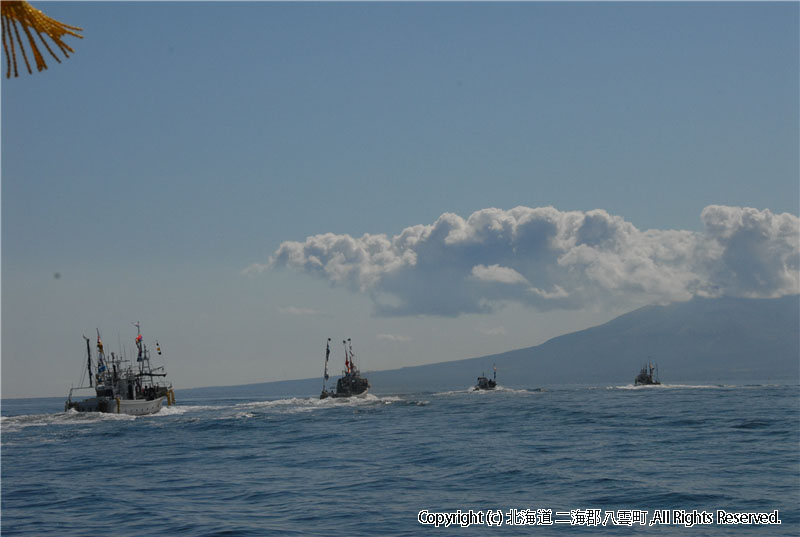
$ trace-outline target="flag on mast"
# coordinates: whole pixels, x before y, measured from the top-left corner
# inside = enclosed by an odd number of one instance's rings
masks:
[[[97,346],[96,344],[98,354],[97,358],[98,364],[98,373],[102,373],[106,371],[106,366],[104,360],[104,346],[99,333],[99,329],[96,329],[97,335]],[[87,341],[87,347],[88,345],[88,339]]]
[[[142,345],[142,338],[141,334],[138,334],[135,340],[136,345],[138,350],[137,361],[137,362],[141,362],[143,361],[142,352],[143,354]]]

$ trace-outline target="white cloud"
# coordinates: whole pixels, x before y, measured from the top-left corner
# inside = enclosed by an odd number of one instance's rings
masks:
[[[711,205],[703,210],[701,216],[707,231],[719,248],[720,254],[715,263],[709,265],[708,269],[712,274],[713,282],[728,294],[751,297],[775,297],[798,292],[798,275],[800,269],[798,217],[785,213],[776,215],[768,210],[760,211],[749,208],[740,208]]]
[[[507,267],[502,267],[499,265],[495,264],[490,266],[478,265],[474,266],[471,272],[472,276],[482,281],[510,284],[526,284],[528,283],[525,277],[515,270]]]
[[[548,299],[552,299],[567,298],[568,294],[565,290],[558,285],[554,285],[554,290],[549,292],[544,290],[539,289],[535,287],[529,287],[527,291],[542,298]]]
[[[385,334],[377,334],[376,338],[380,340],[388,341],[393,342],[408,342],[411,340],[408,336],[389,334]]]
[[[505,302],[518,302],[534,308],[580,308],[590,304],[605,305],[685,300],[694,295],[772,297],[800,292],[800,220],[797,216],[741,207],[709,206],[700,214],[706,229],[702,233],[680,230],[640,230],[622,218],[602,210],[561,212],[551,207],[478,210],[466,219],[451,213],[442,214],[433,224],[410,226],[394,236],[364,234],[360,238],[329,233],[282,243],[265,265],[254,264],[246,270],[255,273],[265,268],[280,267],[301,271],[371,297],[379,315],[409,315],[422,314],[452,316],[490,311]]]

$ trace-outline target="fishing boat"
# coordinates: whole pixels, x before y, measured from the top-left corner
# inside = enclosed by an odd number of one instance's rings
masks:
[[[648,364],[642,367],[639,373],[636,377],[634,383],[636,386],[641,385],[659,385],[661,384],[658,378],[658,372],[657,365],[654,367],[651,361]]]
[[[80,386],[71,388],[65,404],[65,411],[73,409],[79,412],[96,412],[135,415],[144,415],[156,413],[161,409],[164,402],[169,406],[175,403],[174,391],[171,384],[166,381],[166,372],[163,366],[159,367],[152,367],[149,348],[144,344],[139,323],[136,322],[137,334],[135,341],[137,352],[135,365],[124,357],[113,352],[106,356],[99,330],[97,329],[96,360],[92,359],[90,339],[84,336],[86,344],[86,368]],[[79,392],[93,389],[95,395],[80,399],[73,399]],[[162,355],[160,346],[156,340],[156,350],[158,355]],[[83,385],[88,375],[88,386]]]
[[[477,378],[477,383],[473,390],[494,390],[497,384],[496,381],[496,366],[494,366],[493,377],[492,379],[486,378],[485,374]]]
[[[360,372],[355,363],[352,347],[351,339],[343,340],[345,359],[345,368],[342,372],[342,377],[337,380],[335,392],[333,389],[327,389],[327,381],[329,380],[328,367],[328,362],[330,354],[330,344],[331,338],[328,338],[326,346],[325,365],[323,385],[320,399],[325,399],[330,397],[339,398],[356,396],[366,394],[370,387],[368,379],[361,376]]]

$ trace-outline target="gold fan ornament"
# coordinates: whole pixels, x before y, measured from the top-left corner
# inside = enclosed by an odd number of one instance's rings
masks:
[[[44,70],[47,66],[34,38],[32,31],[36,34],[44,47],[57,62],[62,63],[45,40],[43,34],[50,38],[66,57],[75,51],[61,39],[67,34],[79,38],[84,38],[75,31],[82,31],[82,28],[67,25],[49,17],[25,1],[1,1],[0,5],[2,17],[2,30],[3,48],[6,56],[7,68],[6,78],[11,78],[12,64],[14,76],[18,78],[17,61],[17,51],[21,53],[28,71],[32,75],[32,71],[25,48],[25,42],[19,30],[18,25],[27,38],[27,42],[32,52],[38,72]],[[18,46],[15,46],[15,38]]]

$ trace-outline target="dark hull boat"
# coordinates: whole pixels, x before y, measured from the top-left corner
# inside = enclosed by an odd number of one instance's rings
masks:
[[[493,390],[497,387],[496,378],[496,367],[494,367],[493,379],[490,379],[485,376],[479,376],[477,379],[477,383],[473,390]]]
[[[345,369],[342,373],[342,377],[338,379],[335,391],[326,389],[326,384],[329,379],[328,370],[328,361],[330,353],[330,339],[329,337],[326,349],[324,380],[320,399],[330,398],[342,398],[363,395],[367,393],[370,387],[368,379],[361,376],[359,371],[355,364],[351,341],[350,339],[343,341],[345,352]]]
[[[136,322],[137,330],[136,345],[138,350],[136,367],[123,357],[110,352],[110,357],[106,357],[99,330],[97,336],[97,354],[96,365],[93,363],[89,341],[84,335],[87,351],[87,368],[89,385],[76,387],[71,388],[65,404],[65,411],[73,409],[79,412],[94,412],[136,415],[152,414],[158,412],[165,401],[168,406],[175,403],[173,386],[165,381],[166,373],[163,367],[152,368],[150,358],[150,352],[142,340],[140,325]],[[75,390],[92,390],[94,395],[83,399],[73,400]],[[160,346],[156,343],[157,353],[161,355]]]
[[[347,374],[338,379],[335,392],[331,391],[323,391],[320,398],[333,397],[348,397],[366,394],[370,387],[368,379],[357,375],[349,375]]]
[[[477,377],[477,383],[475,387],[476,390],[492,390],[496,388],[496,381],[483,376]]]
[[[636,377],[634,383],[636,386],[641,385],[661,385],[660,380],[659,382],[658,377],[657,364],[655,368],[652,363],[647,364],[649,365],[644,366]]]

